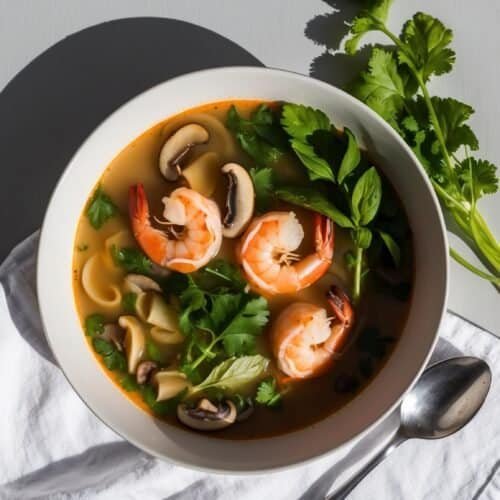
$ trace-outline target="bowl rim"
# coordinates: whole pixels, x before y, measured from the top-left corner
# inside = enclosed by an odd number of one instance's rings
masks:
[[[253,66],[227,66],[190,72],[161,82],[136,95],[121,105],[96,126],[80,145],[71,157],[53,190],[46,208],[40,232],[40,237],[37,255],[36,289],[43,333],[52,352],[59,368],[77,396],[94,415],[110,429],[129,443],[155,457],[173,464],[202,472],[222,474],[252,475],[287,470],[311,463],[320,459],[363,438],[390,415],[400,404],[402,399],[412,388],[428,364],[437,342],[446,310],[449,290],[449,246],[444,218],[438,200],[431,183],[422,165],[412,150],[393,128],[374,111],[366,105],[343,90],[333,85],[309,76],[293,71],[278,68]],[[444,251],[443,284],[442,304],[432,341],[425,357],[407,388],[369,425],[352,437],[346,439],[338,446],[308,458],[273,467],[254,468],[247,470],[204,466],[161,454],[116,429],[113,423],[104,417],[88,403],[76,388],[62,365],[49,335],[44,309],[42,286],[42,264],[46,249],[50,246],[49,231],[49,217],[60,187],[71,173],[71,167],[81,151],[85,149],[90,140],[95,136],[110,122],[116,119],[130,105],[167,84],[215,74],[229,75],[234,72],[246,72],[256,74],[269,73],[289,75],[310,85],[327,88],[329,92],[336,93],[351,104],[363,108],[363,112],[369,115],[391,136],[413,161],[414,166],[419,172],[433,203],[432,209],[438,217],[440,241],[436,244]]]

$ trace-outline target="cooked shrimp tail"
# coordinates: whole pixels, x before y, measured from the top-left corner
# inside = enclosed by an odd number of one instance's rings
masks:
[[[354,314],[349,299],[345,293],[337,287],[332,287],[328,294],[328,300],[335,316],[329,320],[326,310],[313,304],[296,302],[284,309],[278,317],[272,330],[272,342],[273,350],[278,366],[282,372],[292,379],[303,379],[316,377],[323,374],[333,366],[345,347],[351,332],[354,319]]]
[[[166,231],[154,228],[151,223],[149,204],[142,184],[130,187],[129,194],[129,214],[134,235],[141,248],[152,261],[159,265],[183,273],[193,272],[208,263],[219,251],[222,240],[222,227],[218,207],[214,202],[204,197],[195,191],[187,188],[178,188],[162,200],[165,206],[163,215],[165,220],[160,222],[167,227]]]
[[[334,285],[327,293],[327,299],[334,314],[331,325],[332,329],[332,334],[329,340],[325,344],[325,348],[329,349],[332,353],[341,353],[345,347],[349,338],[352,326],[354,322],[354,311],[350,300],[346,293],[339,287]]]
[[[248,282],[253,288],[261,293],[270,295],[296,292],[313,284],[325,274],[332,262],[334,246],[334,229],[333,222],[328,218],[318,214],[314,215],[313,221],[315,228],[315,252],[302,258],[296,252],[304,237],[304,231],[294,212],[270,212],[254,219],[241,239],[238,254],[241,263]]]

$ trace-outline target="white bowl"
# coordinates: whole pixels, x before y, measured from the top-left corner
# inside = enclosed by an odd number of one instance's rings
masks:
[[[256,472],[282,468],[324,455],[366,432],[392,410],[419,376],[435,344],[446,301],[447,287],[447,244],[443,221],[436,197],[424,171],[406,144],[378,115],[349,95],[327,84],[305,76],[277,70],[248,67],[234,67],[197,72],[162,83],[131,100],[105,120],[84,143],[72,159],[56,187],[45,216],[39,247],[37,285],[40,310],[48,341],[60,366],[70,383],[90,409],[104,422],[130,442],[155,456],[191,467],[218,472]],[[306,104],[325,111],[337,126],[348,126],[394,185],[406,209],[414,237],[416,270],[412,304],[405,330],[392,355],[379,374],[362,393],[341,410],[313,426],[283,436],[245,441],[229,441],[187,432],[157,420],[136,407],[117,389],[98,366],[88,347],[78,319],[73,299],[71,268],[77,222],[91,190],[107,165],[128,144],[151,126],[180,111],[208,102],[233,98],[283,100]]]

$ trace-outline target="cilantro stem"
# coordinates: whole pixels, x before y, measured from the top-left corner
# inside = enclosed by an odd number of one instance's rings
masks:
[[[484,279],[490,282],[497,287],[500,287],[500,277],[496,277],[487,273],[486,273],[479,269],[474,266],[456,251],[452,248],[450,248],[450,255],[453,259],[459,263],[471,272]]]
[[[220,339],[222,338],[222,335],[215,337],[214,339],[208,346],[204,351],[203,354],[198,357],[190,366],[192,370],[196,369],[212,352],[212,350]]]
[[[454,219],[465,234],[476,246],[480,254],[496,273],[500,273],[500,246],[484,219],[475,206],[475,200],[467,207],[449,193],[435,181],[431,181],[437,193],[449,208]],[[429,92],[426,84],[422,77],[421,72],[412,64],[406,64],[415,78],[421,91],[428,110],[430,119],[444,159],[449,176],[453,183],[458,186],[457,177],[452,158],[448,149],[444,135]],[[481,271],[452,249],[449,255],[470,271],[498,286],[500,278]],[[376,18],[370,16],[378,27],[379,31],[383,33],[395,44],[397,48],[411,59],[412,54],[408,50],[405,44],[393,33],[387,27],[384,23],[380,23]]]
[[[355,255],[356,262],[355,263],[355,268],[353,288],[353,301],[356,302],[359,300],[361,291],[361,272],[362,268],[363,250],[361,247],[357,247]]]

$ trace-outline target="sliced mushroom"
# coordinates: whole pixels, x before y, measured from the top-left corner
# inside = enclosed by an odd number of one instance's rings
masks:
[[[125,351],[127,355],[128,373],[135,373],[140,362],[145,348],[145,336],[143,328],[138,319],[133,316],[121,316],[118,321],[119,325],[126,330],[124,346],[125,346]]]
[[[147,276],[139,274],[128,274],[124,280],[124,287],[127,292],[139,293],[147,291],[152,291],[161,292],[161,289],[157,282]]]
[[[100,336],[102,339],[113,343],[120,352],[123,351],[124,342],[125,336],[125,330],[115,323],[105,324],[102,334]]]
[[[220,175],[220,167],[222,163],[218,154],[214,152],[206,152],[191,163],[182,171],[182,175],[187,181],[191,189],[196,191],[206,197],[212,196],[216,188]]]
[[[156,363],[152,361],[143,361],[137,366],[136,379],[138,384],[144,384],[150,380],[153,376],[158,367]]]
[[[194,123],[183,126],[179,129],[171,136],[166,141],[161,150],[159,160],[159,167],[162,174],[168,181],[174,181],[178,179],[181,171],[181,164],[183,159],[195,145],[206,143],[209,138],[209,133],[203,126]]]
[[[177,395],[185,389],[191,386],[185,374],[181,372],[173,370],[160,371],[155,374],[153,379],[158,388],[157,397],[157,401],[167,400]]]
[[[227,427],[235,422],[237,414],[236,406],[231,401],[227,400],[214,404],[204,397],[198,402],[197,407],[191,408],[184,404],[177,405],[177,416],[182,423],[191,428],[202,431],[213,431],[222,429]]]
[[[229,163],[222,167],[222,172],[227,176],[229,185],[226,201],[226,212],[223,222],[223,235],[227,238],[235,238],[241,234],[253,216],[254,208],[255,193],[253,183],[247,171],[241,166],[235,163]]]

